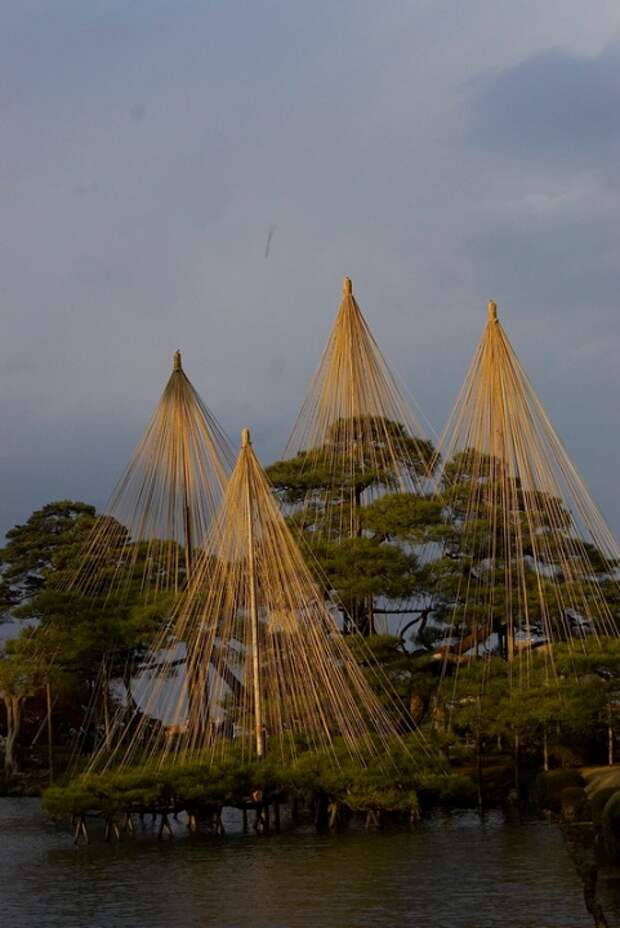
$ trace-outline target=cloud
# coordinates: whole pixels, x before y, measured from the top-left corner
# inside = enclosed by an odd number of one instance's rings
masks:
[[[620,43],[614,41],[598,55],[587,57],[556,48],[534,54],[515,65],[486,76],[476,84],[471,132],[481,145],[508,152],[520,159],[553,159],[555,166],[566,164],[592,167],[620,142]]]
[[[98,192],[98,186],[96,182],[92,181],[87,183],[76,184],[72,189],[72,193],[77,196],[88,196],[94,194]]]
[[[134,122],[138,123],[143,121],[146,115],[146,106],[142,103],[134,103],[130,108],[129,112],[130,118]]]
[[[449,413],[484,322],[486,298],[497,297],[505,324],[556,426],[616,529],[620,524],[615,462],[620,450],[615,349],[619,257],[616,252],[620,194],[616,188],[618,45],[599,51],[617,23],[617,0],[601,0],[594,8],[574,0],[452,4],[391,2],[293,4],[236,0],[221,4],[110,0],[104,13],[78,0],[7,2],[1,15],[0,48],[2,55],[3,157],[0,161],[1,449],[0,532],[49,499],[75,495],[96,503],[107,499],[167,380],[173,350],[180,345],[189,376],[231,436],[248,424],[264,461],[280,455],[338,307],[341,277],[348,274],[380,346],[438,431]],[[278,225],[265,260],[269,224]]]

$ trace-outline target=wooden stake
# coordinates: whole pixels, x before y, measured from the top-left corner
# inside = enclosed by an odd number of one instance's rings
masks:
[[[260,673],[259,633],[256,587],[253,517],[253,504],[251,483],[248,471],[246,485],[247,535],[247,547],[249,583],[251,635],[252,651],[253,685],[255,718],[256,752],[259,760],[264,757],[264,739],[262,709],[262,701]],[[250,434],[249,429],[245,428],[242,431],[242,449],[251,446]]]
[[[160,840],[163,836],[164,831],[166,831],[169,838],[173,838],[173,833],[168,817],[167,813],[162,813],[160,827],[158,833],[158,837]]]

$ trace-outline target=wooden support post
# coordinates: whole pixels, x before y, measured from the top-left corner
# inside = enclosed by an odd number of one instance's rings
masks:
[[[510,619],[506,628],[506,657],[508,663],[513,663],[515,651],[514,640],[514,631],[512,619]]]
[[[88,846],[89,842],[89,836],[86,824],[86,820],[84,815],[80,815],[77,819],[77,822],[74,833],[74,844],[76,847],[80,845],[82,838]]]
[[[409,818],[409,823],[411,827],[419,825],[421,821],[421,812],[419,808],[411,808]]]
[[[173,831],[171,827],[167,813],[162,813],[161,818],[161,822],[160,827],[158,831],[158,839],[162,838],[165,830],[167,833],[169,838],[172,839],[173,837]]]
[[[381,827],[382,819],[382,813],[378,810],[368,810],[366,815],[365,826],[365,830],[368,831],[373,827],[377,829]]]
[[[188,706],[188,729],[189,749],[199,747],[205,726],[205,708],[206,689],[202,684],[201,671],[198,665],[199,640],[195,644],[196,654],[192,655],[189,648],[186,655],[186,691]],[[187,431],[184,427],[181,434],[183,513],[186,576],[185,581],[186,588],[190,586],[193,570],[193,531],[190,501],[190,468],[188,451],[186,443]],[[182,372],[181,351],[175,351],[173,365],[174,371]]]
[[[252,656],[254,706],[255,718],[256,753],[260,761],[264,756],[264,733],[262,711],[262,700],[260,670],[259,633],[255,562],[252,489],[250,483],[248,469],[246,467],[246,503],[247,537],[248,577],[249,583]],[[242,449],[250,449],[251,445],[249,429],[245,428],[242,431]]]
[[[112,818],[106,818],[105,822],[104,839],[106,842],[110,843],[113,839],[120,840],[120,832],[117,822]]]
[[[334,800],[329,803],[328,808],[328,826],[330,830],[336,830],[339,820],[339,803]]]

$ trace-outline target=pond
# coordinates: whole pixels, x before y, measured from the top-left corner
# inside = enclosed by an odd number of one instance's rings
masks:
[[[0,911],[2,924],[16,928],[205,928],[400,928],[407,925],[422,928],[576,928],[593,924],[583,905],[582,890],[557,827],[531,818],[517,823],[496,810],[481,816],[471,811],[435,814],[416,829],[320,836],[311,831],[285,832],[267,837],[243,836],[238,830],[222,838],[190,834],[180,825],[176,839],[158,841],[150,829],[111,847],[98,838],[88,847],[74,849],[69,833],[48,823],[35,799],[0,799]],[[620,884],[606,880],[601,886],[600,897],[611,926],[620,924]]]

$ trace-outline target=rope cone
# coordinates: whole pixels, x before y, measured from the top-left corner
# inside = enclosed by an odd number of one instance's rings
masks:
[[[567,454],[516,355],[499,320],[495,302],[489,302],[486,327],[438,447],[437,479],[450,524],[457,528],[449,553],[459,572],[451,622],[459,628],[460,644],[443,650],[449,660],[465,660],[489,648],[493,634],[505,642],[505,656],[510,660],[542,643],[585,641],[619,633],[606,593],[617,587],[618,546],[582,480]]]
[[[152,418],[106,508],[106,513],[97,520],[76,573],[71,578],[70,587],[86,594],[98,593],[104,588],[117,593],[120,587],[129,583],[138,569],[145,594],[179,590],[190,572],[192,557],[204,542],[221,499],[233,458],[228,441],[218,423],[203,402],[183,370],[180,351],[174,353],[173,370]]]
[[[306,473],[309,484],[305,499],[305,508],[317,507],[327,514],[327,534],[333,538],[352,536],[358,532],[356,513],[358,506],[386,490],[421,492],[427,488],[432,448],[386,363],[353,294],[351,279],[344,278],[342,301],[326,347],[285,450],[285,456],[298,464],[302,484]],[[312,485],[312,471],[320,472],[327,490]]]
[[[351,652],[274,499],[273,490],[256,457],[246,429],[243,441],[220,511],[194,573],[192,585],[169,628],[152,650],[158,657],[158,670],[143,686],[140,714],[129,726],[124,718],[115,735],[114,762],[123,765],[148,757],[159,764],[196,757],[216,759],[230,751],[232,743],[246,760],[268,756],[284,761],[294,759],[302,746],[333,752],[336,740],[361,762],[383,753],[404,723],[404,712],[393,696],[385,693],[391,712],[375,694]],[[169,685],[180,657],[187,650],[187,669],[184,686]],[[380,673],[370,662],[366,673],[379,679]]]

